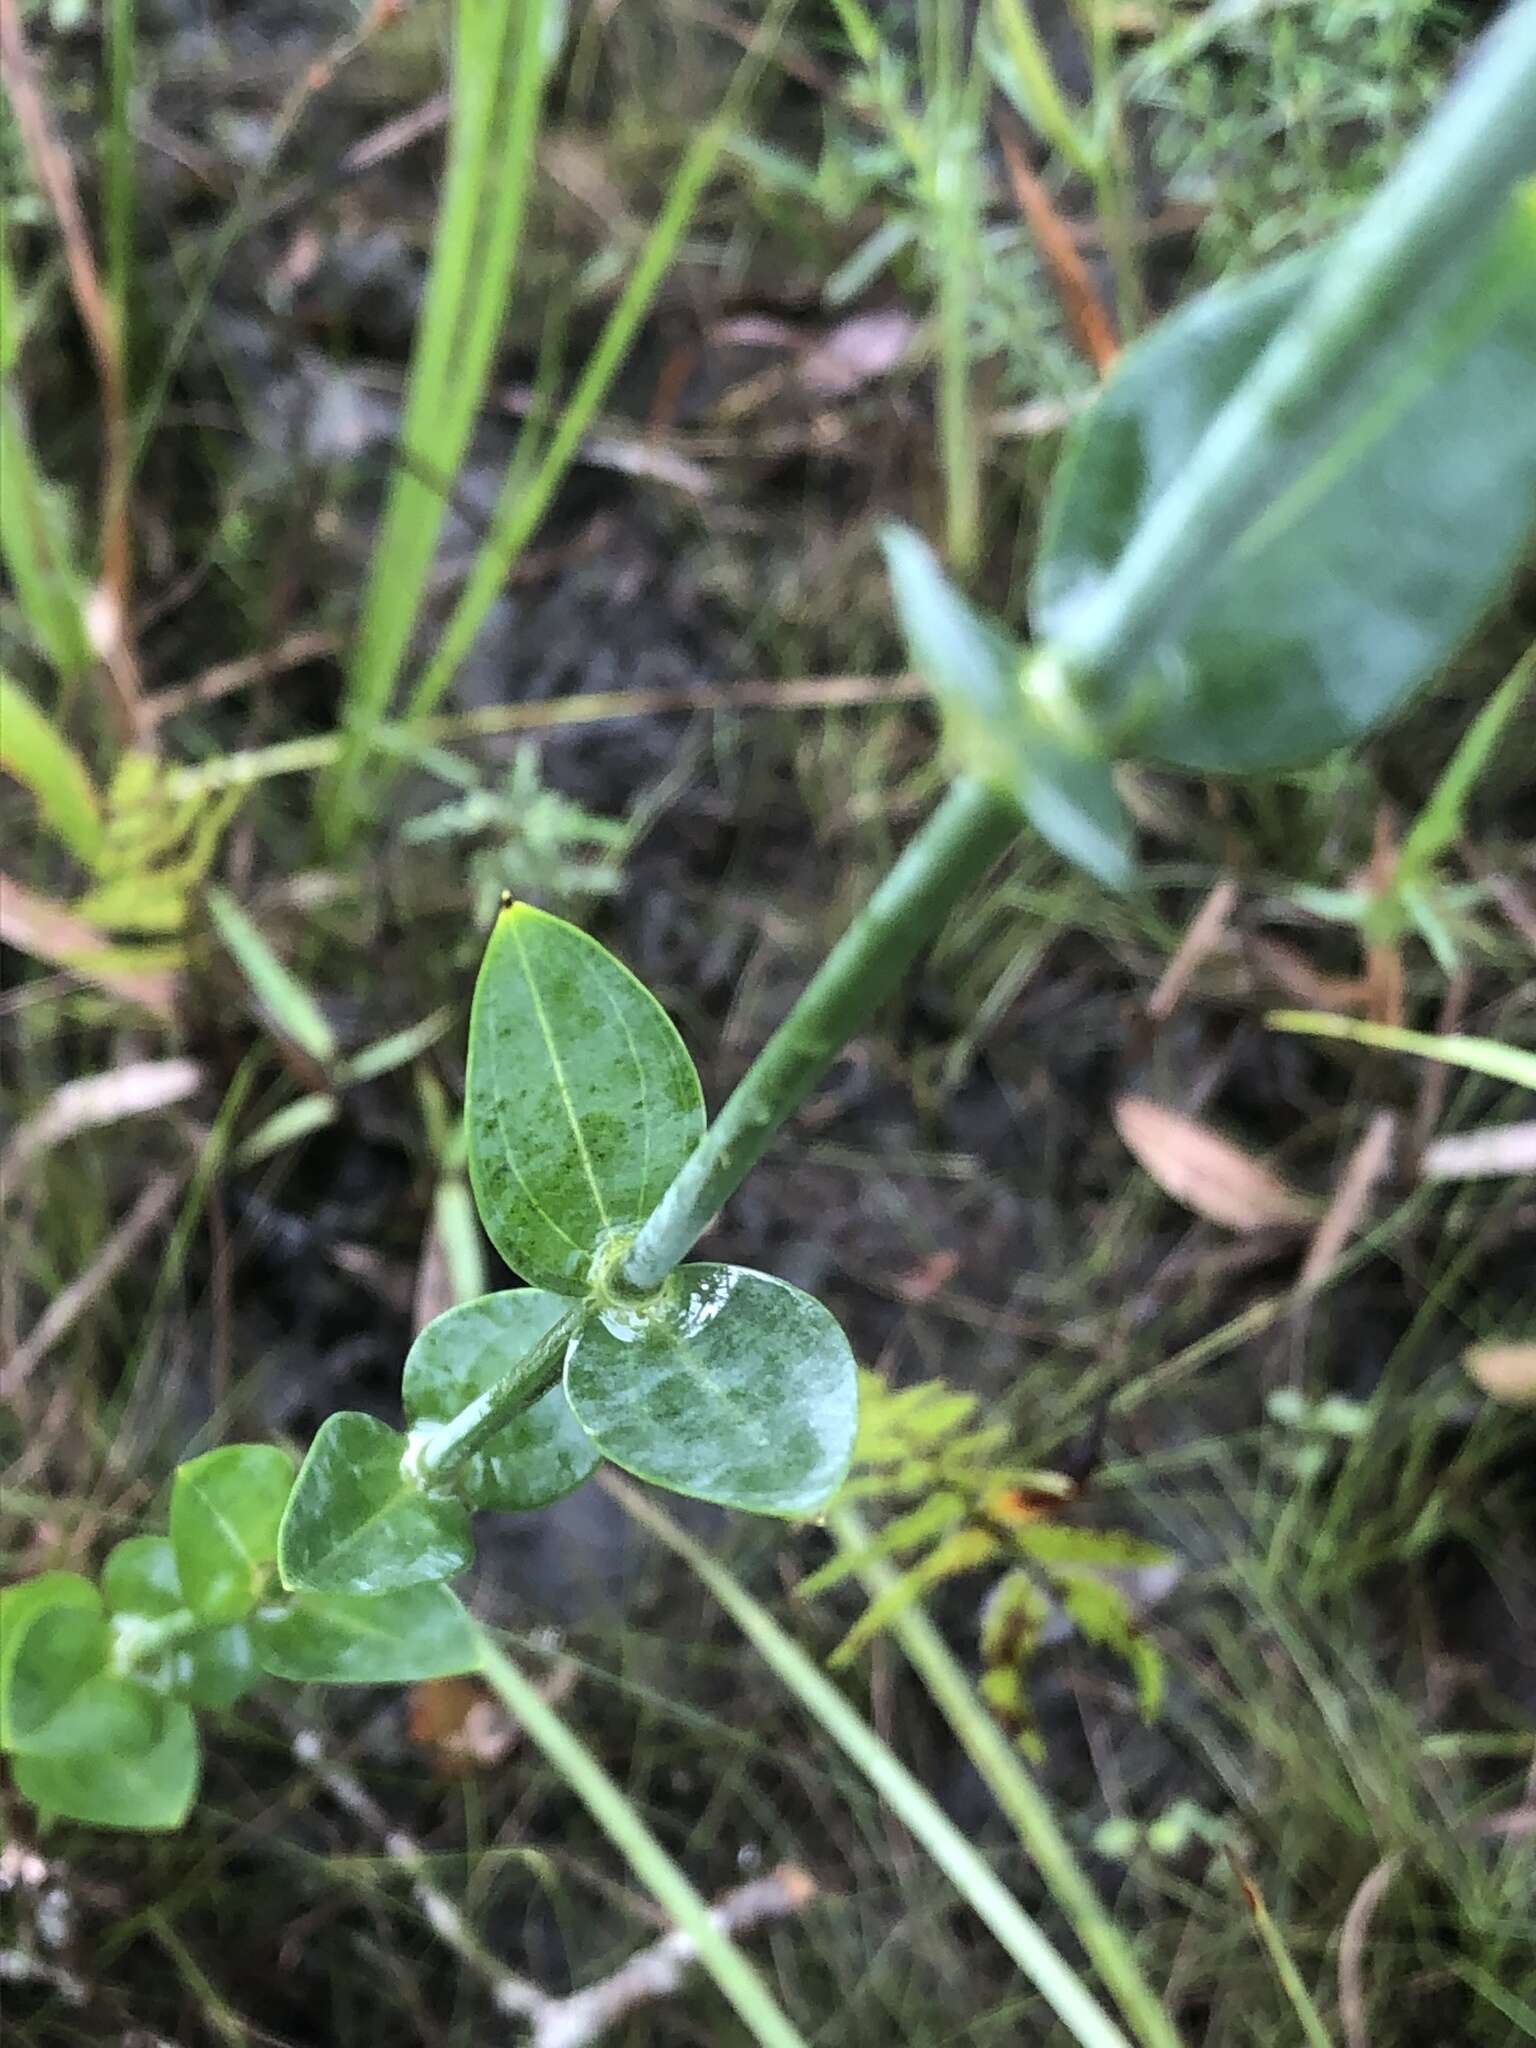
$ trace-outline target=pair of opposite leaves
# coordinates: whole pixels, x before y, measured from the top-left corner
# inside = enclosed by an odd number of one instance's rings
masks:
[[[846,1339],[826,1308],[783,1281],[730,1265],[693,1263],[672,1274],[651,1310],[591,1313],[566,1350],[562,1379],[475,1455],[446,1490],[423,1489],[401,1465],[403,1439],[371,1416],[344,1412],[321,1425],[284,1519],[279,1559],[285,1585],[362,1594],[451,1576],[471,1563],[470,1509],[529,1510],[580,1485],[602,1457],[669,1489],[739,1509],[793,1517],[821,1507],[847,1472],[857,1420],[857,1373]],[[529,1287],[483,1297],[445,1312],[418,1335],[402,1379],[405,1412],[419,1439],[428,1437],[498,1382],[587,1292],[594,1257],[615,1235],[644,1221],[704,1133],[699,1078],[677,1032],[653,996],[593,939],[562,921],[518,903],[501,914],[479,971],[470,1023],[466,1114],[470,1176],[479,1213],[493,1244]]]
[[[98,1585],[71,1571],[54,1571],[0,1592],[0,1742],[21,1795],[46,1812],[102,1826],[154,1830],[179,1826],[195,1797],[201,1760],[193,1709],[229,1710],[264,1674],[301,1682],[378,1682],[438,1677],[473,1667],[479,1653],[474,1627],[447,1587],[425,1584],[372,1599],[300,1593],[281,1597],[273,1583],[279,1526],[294,1480],[293,1463],[275,1446],[241,1445],[215,1450],[179,1468],[173,1488],[169,1537],[130,1537],[108,1553]],[[137,1640],[139,1654],[120,1654]]]
[[[1020,683],[1029,658],[1004,627],[968,606],[922,541],[902,528],[885,536],[896,608],[914,663],[940,699],[954,752],[963,766],[1005,790],[1060,853],[1113,888],[1133,880],[1131,829],[1110,777],[1113,758],[1161,763],[1198,772],[1241,775],[1306,767],[1382,725],[1447,662],[1508,579],[1536,529],[1536,184],[1526,184],[1406,319],[1378,338],[1300,433],[1271,448],[1275,485],[1267,509],[1238,537],[1168,639],[1104,711],[1092,743],[1071,744]],[[1325,247],[1201,294],[1131,349],[1071,434],[1051,484],[1030,590],[1030,617],[1041,647],[1071,644],[1074,621],[1094,605],[1134,536],[1184,469],[1211,423],[1305,299],[1330,258]]]

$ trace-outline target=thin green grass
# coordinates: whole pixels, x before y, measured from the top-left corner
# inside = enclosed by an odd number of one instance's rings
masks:
[[[513,9],[489,0],[460,0],[455,11],[451,119],[444,187],[407,385],[400,437],[406,456],[396,467],[375,543],[341,704],[347,744],[334,777],[320,789],[323,834],[333,851],[345,847],[360,819],[371,738],[388,707],[414,631],[449,496],[485,393],[514,285],[533,174],[548,66],[545,45],[550,8],[541,0]]]

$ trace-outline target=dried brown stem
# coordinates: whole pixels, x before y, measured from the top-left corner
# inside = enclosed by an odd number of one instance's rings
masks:
[[[431,1930],[485,1981],[499,2010],[529,2026],[531,2048],[587,2048],[640,2006],[669,1997],[681,1988],[697,1956],[691,1939],[676,1929],[650,1944],[597,1984],[563,1997],[550,1995],[506,1966],[479,1941],[452,1900],[433,1883],[426,1856],[411,1836],[395,1827],[352,1770],[326,1755],[319,1737],[311,1728],[300,1728],[292,1740],[295,1756],[323,1783],[336,1802],[380,1839],[386,1855],[408,1874],[415,1900]],[[797,1915],[817,1894],[815,1881],[797,1866],[786,1864],[721,1896],[710,1912],[720,1930],[734,1937],[769,1922]]]

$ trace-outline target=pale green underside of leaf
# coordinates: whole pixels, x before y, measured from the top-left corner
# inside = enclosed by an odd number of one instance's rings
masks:
[[[1070,748],[1046,727],[1020,686],[1025,654],[1002,627],[970,606],[952,586],[929,546],[906,527],[888,526],[882,536],[895,606],[912,662],[934,692],[944,715],[947,747],[959,768],[1007,794],[1058,853],[1112,889],[1125,889],[1135,875],[1130,824],[1113,784],[1109,760]]]
[[[483,1296],[443,1312],[418,1335],[406,1360],[402,1395],[407,1416],[414,1425],[443,1425],[494,1384],[570,1309],[567,1298],[536,1288]],[[599,1462],[599,1451],[574,1417],[562,1386],[546,1392],[455,1475],[454,1490],[472,1506],[511,1512],[529,1511],[560,1498],[587,1479]]]
[[[431,1583],[368,1598],[299,1593],[282,1612],[259,1613],[250,1626],[257,1660],[268,1675],[300,1683],[404,1683],[452,1675],[474,1668],[478,1654],[475,1628],[459,1601],[445,1585]]]
[[[470,1027],[466,1109],[469,1167],[478,1209],[491,1239],[513,1270],[532,1285],[569,1295],[585,1291],[593,1252],[609,1231],[643,1222],[703,1132],[704,1112],[697,1075],[674,1027],[649,992],[609,953],[574,927],[520,903],[503,912],[489,941],[475,991]]]
[[[846,1338],[830,1313],[807,1295],[775,1278],[728,1265],[681,1266],[668,1284],[666,1311],[631,1333],[613,1319],[591,1321],[573,1348],[566,1367],[566,1390],[575,1414],[606,1457],[635,1475],[683,1494],[754,1512],[793,1517],[823,1507],[847,1472],[857,1424],[857,1373]]]
[[[316,1435],[285,1510],[279,1534],[278,1563],[283,1585],[290,1590],[369,1595],[448,1578],[467,1568],[474,1557],[465,1505],[423,1492],[400,1473],[404,1439],[371,1416],[346,1412],[329,1417]]]
[[[1321,426],[1286,452],[1286,481],[1145,679],[1144,716],[1127,745],[1132,754],[1198,770],[1242,773],[1307,765],[1383,723],[1450,658],[1504,583],[1536,528],[1536,210],[1529,187],[1419,316],[1388,333]],[[1202,296],[1132,349],[1073,436],[1049,497],[1031,612],[1042,638],[1057,636],[1094,596],[1147,512],[1185,464],[1204,430],[1310,285],[1319,258],[1309,255]]]

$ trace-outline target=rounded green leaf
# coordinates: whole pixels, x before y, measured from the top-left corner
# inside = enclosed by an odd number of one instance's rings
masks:
[[[857,1419],[857,1371],[846,1338],[832,1315],[811,1297],[775,1278],[729,1265],[699,1264],[678,1268],[653,1310],[632,1319],[609,1316],[591,1321],[573,1347],[566,1369],[566,1388],[573,1410],[604,1456],[635,1475],[683,1494],[759,1513],[796,1517],[821,1508],[843,1480],[851,1457]]]
[[[447,1310],[420,1331],[404,1367],[403,1397],[406,1414],[417,1428],[445,1423],[492,1386],[569,1310],[568,1299],[542,1290],[526,1289],[488,1295]],[[563,1496],[587,1479],[600,1461],[598,1451],[574,1417],[562,1386],[546,1393],[454,1475],[453,1490],[473,1507],[514,1511],[532,1510]]]
[[[278,1564],[283,1585],[290,1590],[369,1595],[450,1577],[467,1568],[473,1557],[468,1511],[460,1500],[425,1491],[401,1469],[405,1440],[378,1420],[360,1413],[344,1412],[328,1418],[315,1437],[284,1510],[278,1537]]]
[[[296,1594],[284,1607],[258,1611],[250,1626],[257,1661],[267,1674],[299,1683],[400,1683],[447,1676],[473,1669],[479,1657],[475,1629],[460,1602],[444,1584],[429,1584],[369,1597]]]
[[[150,1747],[129,1754],[104,1747],[67,1755],[27,1755],[15,1757],[12,1768],[17,1790],[43,1813],[101,1826],[140,1830],[173,1829],[186,1820],[198,1784],[199,1754],[195,1725],[189,1709],[176,1702],[160,1702],[157,1733]]]
[[[103,1565],[100,1580],[102,1594],[109,1613],[159,1619],[178,1611],[185,1605],[173,1549],[167,1537],[141,1536],[126,1539],[115,1546]]]
[[[174,1479],[170,1513],[170,1533],[184,1601],[199,1617],[218,1622],[238,1621],[256,1605],[277,1554],[278,1529],[294,1480],[293,1464],[283,1450],[267,1445],[236,1445],[213,1450],[179,1467]]]
[[[653,996],[610,954],[577,928],[519,902],[503,911],[489,941],[475,989],[469,1036],[466,1118],[470,1175],[480,1216],[492,1241],[512,1269],[529,1284],[569,1295],[585,1292],[593,1252],[610,1231],[643,1222],[702,1134],[705,1116],[697,1074],[679,1035]]]
[[[1385,333],[1320,427],[1287,451],[1289,482],[1241,540],[1172,643],[1162,648],[1136,695],[1131,752],[1200,771],[1249,772],[1305,765],[1377,727],[1448,660],[1507,578],[1536,528],[1536,188],[1529,187],[1414,319]],[[1031,603],[1037,630],[1047,639],[1064,632],[1079,607],[1092,600],[1138,526],[1311,283],[1318,258],[1308,255],[1203,295],[1131,349],[1068,445],[1047,508]]]
[[[102,1616],[102,1601],[96,1587],[85,1576],[56,1570],[0,1590],[0,1751],[13,1748],[13,1673],[21,1646],[35,1619],[53,1614],[55,1632],[64,1640],[74,1631],[77,1684],[104,1665],[111,1645]],[[33,1678],[24,1681],[23,1726],[35,1725],[39,1708],[32,1694]]]
[[[954,588],[928,544],[904,526],[890,525],[881,534],[896,610],[913,665],[935,693],[944,717],[946,742],[957,766],[1010,797],[1044,838],[1067,859],[1113,889],[1127,888],[1135,875],[1130,822],[1113,785],[1110,762],[1082,733],[1071,743],[1050,725],[1022,685],[1029,657],[1000,624],[976,611]]]
[[[69,1574],[53,1574],[13,1591],[0,1617],[4,1630],[4,1747],[18,1753],[46,1755],[93,1749],[125,1755],[149,1747],[159,1730],[159,1703],[154,1694],[112,1668],[113,1633],[97,1589]]]

